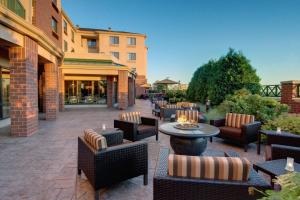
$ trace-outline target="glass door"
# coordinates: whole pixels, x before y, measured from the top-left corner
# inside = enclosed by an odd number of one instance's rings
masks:
[[[10,73],[8,69],[2,68],[1,67],[1,72],[0,77],[1,81],[0,82],[1,86],[0,87],[1,88],[0,95],[0,119],[8,118],[10,115],[9,116],[10,111],[9,100],[9,96],[10,78]]]

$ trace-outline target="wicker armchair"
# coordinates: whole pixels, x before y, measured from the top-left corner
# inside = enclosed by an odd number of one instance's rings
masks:
[[[249,123],[243,124],[241,124],[239,128],[234,127],[230,126],[227,126],[226,119],[220,119],[216,120],[211,120],[210,123],[212,125],[220,128],[220,134],[216,136],[236,143],[244,146],[244,151],[247,152],[248,146],[248,144],[257,141],[257,136],[261,126],[261,122],[255,121]],[[212,138],[210,138],[211,143],[212,142]]]
[[[248,200],[253,200],[259,198],[260,194],[249,195],[249,188],[254,187],[260,190],[270,189],[271,187],[258,173],[251,169],[249,179],[247,182],[233,181],[210,180],[198,179],[194,179],[174,177],[168,176],[167,172],[168,166],[168,158],[169,150],[165,148],[161,150],[157,163],[157,165],[154,176],[153,200],[186,200],[184,199],[194,200],[204,199],[211,200],[241,200],[239,199]]]
[[[298,135],[293,134],[284,132],[285,133],[279,134],[274,132],[269,132],[265,135],[267,136],[265,151],[266,160],[284,159],[288,157],[293,157],[295,161],[295,162],[300,163],[300,136]]]
[[[114,120],[114,128],[118,128],[122,130],[124,133],[124,138],[131,141],[136,141],[149,137],[156,135],[156,142],[158,139],[158,120],[153,118],[151,118],[141,117],[141,124],[137,124],[137,123],[120,120]]]
[[[144,176],[144,185],[148,185],[148,148],[146,142],[119,143],[122,141],[123,137],[122,133],[118,132],[119,133],[115,133],[115,137],[103,135],[107,140],[108,148],[104,150],[97,151],[87,143],[83,137],[78,137],[78,174],[80,175],[82,170],[93,187],[95,191],[95,199],[99,199],[99,190],[103,188],[124,180],[142,175]]]

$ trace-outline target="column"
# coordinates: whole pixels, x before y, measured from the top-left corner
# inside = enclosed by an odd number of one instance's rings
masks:
[[[134,80],[133,78],[129,78],[128,81],[128,104],[129,106],[133,106],[134,105],[134,101],[135,97],[134,94],[135,96],[134,91],[135,86],[134,84]]]
[[[24,47],[12,47],[9,49],[10,67],[10,106],[11,128],[11,134],[14,136],[30,136],[38,131],[38,97],[37,64],[38,60],[37,47],[37,43],[28,37],[26,35],[24,38]]]
[[[119,109],[127,109],[128,105],[128,71],[126,70],[119,70],[118,73],[118,101]]]
[[[59,69],[59,81],[58,79],[59,87],[59,110],[60,112],[64,111],[64,103],[65,99],[64,101],[65,95],[65,86],[64,75],[62,69]]]
[[[112,108],[113,106],[113,76],[107,76],[107,106],[108,108]]]
[[[281,102],[290,106],[290,112],[293,113],[300,113],[300,97],[298,96],[299,90],[300,81],[295,80],[293,81],[287,81],[281,82]]]
[[[45,71],[45,114],[46,120],[52,120],[56,119],[58,110],[58,76],[57,65],[54,63],[48,63],[44,65]]]

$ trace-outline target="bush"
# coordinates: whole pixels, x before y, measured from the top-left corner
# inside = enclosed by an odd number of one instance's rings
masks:
[[[278,126],[279,127],[284,131],[286,131],[295,134],[299,134],[300,136],[300,117],[292,116],[288,116],[284,115],[279,117],[274,120],[270,120],[265,124],[261,127],[265,130],[276,130]]]
[[[263,123],[265,123],[270,120],[273,120],[279,116],[283,113],[288,111],[288,107],[286,104],[282,104],[279,102],[271,98],[262,97],[259,95],[255,94],[251,94],[248,90],[244,89],[242,89],[237,91],[232,95],[227,96],[226,100],[219,105],[218,108],[220,112],[225,114],[229,112],[254,115],[256,120],[260,121]]]
[[[259,93],[261,87],[259,83],[260,79],[257,75],[255,69],[251,66],[250,62],[241,52],[237,52],[230,48],[229,51],[226,55],[222,57],[217,60],[211,60],[196,70],[190,82],[187,92],[187,97],[192,101],[199,101],[203,104],[207,98],[211,100],[212,105],[217,105],[224,101],[225,97],[229,94],[233,94],[235,91],[243,88],[247,88],[251,93],[255,94]]]
[[[166,98],[172,101],[172,102],[176,102],[185,101],[186,97],[186,91],[180,90],[168,90],[166,93]]]

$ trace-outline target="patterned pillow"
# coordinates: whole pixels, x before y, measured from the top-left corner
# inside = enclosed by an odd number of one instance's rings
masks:
[[[107,148],[107,144],[106,139],[105,137],[97,133],[92,129],[87,129],[85,130],[84,131],[84,138],[86,141],[88,143],[96,150],[98,151]]]
[[[141,121],[141,117],[140,112],[126,112],[128,113],[124,113],[120,114],[120,120],[127,121],[127,122],[131,122],[139,124],[143,123]]]
[[[165,106],[166,108],[175,109],[180,109],[181,107],[175,104],[169,104]]]
[[[235,128],[241,128],[242,125],[252,123],[254,122],[255,118],[253,115],[242,114],[232,113],[227,113],[226,116],[226,126],[232,127]]]
[[[247,181],[249,177],[251,166],[250,162],[246,158],[232,157],[220,157],[198,156],[191,156],[170,154],[168,158],[168,175],[170,176],[190,178],[207,179],[218,180],[241,181]]]
[[[187,117],[185,118],[189,121],[191,121],[198,122],[199,116],[199,112],[196,110],[177,110],[176,113],[176,119],[177,119],[183,115]]]

